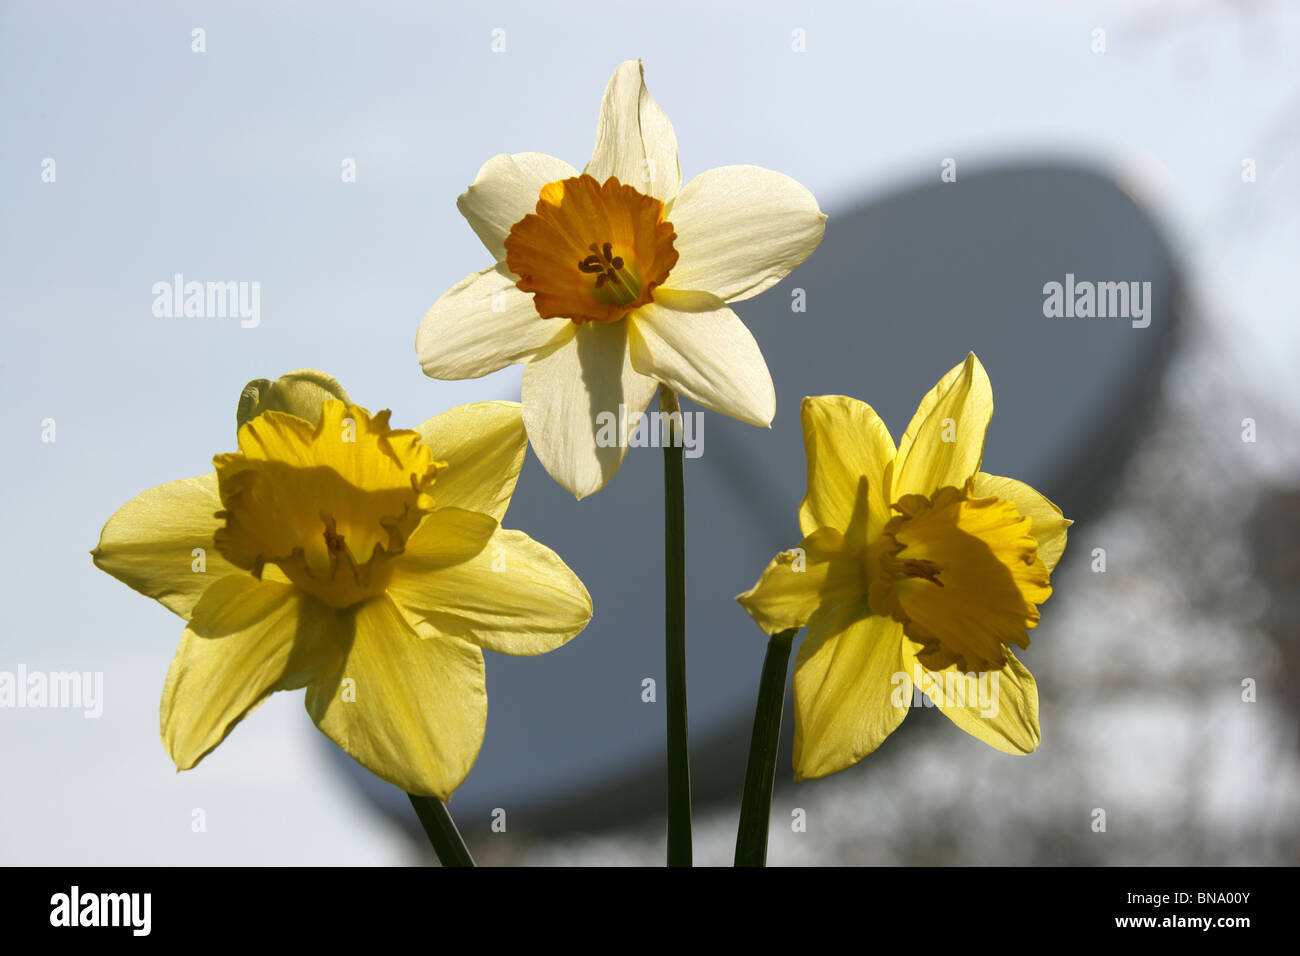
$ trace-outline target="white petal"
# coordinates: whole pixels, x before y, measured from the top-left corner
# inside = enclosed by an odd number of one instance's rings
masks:
[[[565,320],[540,318],[534,307],[532,296],[517,289],[514,278],[503,264],[468,276],[443,295],[426,314],[417,332],[416,350],[425,374],[435,378],[455,380],[479,377],[514,363],[525,361],[558,345],[572,335],[572,323]]]
[[[757,343],[744,323],[719,299],[699,293],[656,293],[656,301],[637,310],[630,318],[629,342],[634,367],[704,406],[752,424],[769,425],[775,413],[775,393],[771,376]],[[671,305],[692,307],[685,312]]]
[[[555,480],[580,499],[601,489],[616,474],[627,448],[627,439],[657,389],[657,382],[633,369],[628,353],[626,320],[611,324],[585,323],[566,344],[525,367],[522,384],[523,419],[528,436],[541,463]]]
[[[620,64],[607,86],[602,103],[595,147],[585,171],[602,183],[610,176],[642,192],[665,201],[671,200],[681,188],[681,177],[675,133],[666,115],[646,90],[641,62],[629,60]]]
[[[666,284],[674,289],[695,289],[707,291],[730,303],[747,299],[775,285],[814,251],[824,234],[826,216],[820,212],[815,196],[799,183],[783,174],[752,166],[731,166],[710,170],[695,177],[681,191],[668,214],[677,235],[674,245],[680,257]]]
[[[541,188],[548,183],[577,176],[578,172],[567,162],[542,153],[519,153],[495,155],[481,167],[473,184],[457,199],[457,206],[486,247],[498,261],[505,259],[504,242],[514,224],[535,211]]]

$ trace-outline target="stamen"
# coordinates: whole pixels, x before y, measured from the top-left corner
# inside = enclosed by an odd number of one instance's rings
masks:
[[[634,301],[637,296],[637,286],[628,274],[624,270],[611,268],[604,274],[609,282],[619,304],[623,305]]]
[[[906,578],[925,580],[941,588],[944,587],[944,582],[939,579],[940,567],[933,561],[923,558],[898,558],[895,554],[885,553],[880,556],[880,566],[890,578],[896,581]]]
[[[635,301],[639,293],[639,284],[624,270],[625,262],[624,257],[614,255],[612,242],[607,241],[600,243],[590,243],[588,248],[594,253],[578,262],[579,272],[595,276],[595,289],[606,290],[613,294],[615,303],[625,305]]]
[[[336,528],[336,522],[333,516],[322,513],[321,517],[325,524],[324,537],[327,549],[332,553],[341,553],[346,547],[344,535],[337,533]]]
[[[602,184],[590,176],[580,176],[547,184],[540,192],[536,210],[514,224],[506,241],[507,263],[518,276],[517,288],[533,294],[535,307],[542,318],[567,317],[579,324],[589,321],[614,322],[653,299],[653,289],[662,284],[678,259],[672,243],[676,236],[671,223],[665,220],[662,202],[640,193],[612,177]],[[553,256],[558,249],[572,250],[576,255],[563,254],[558,264]]]
[[[901,563],[904,575],[914,578],[923,578],[940,587],[944,586],[943,582],[938,579],[939,569],[933,562],[923,559],[906,559]]]

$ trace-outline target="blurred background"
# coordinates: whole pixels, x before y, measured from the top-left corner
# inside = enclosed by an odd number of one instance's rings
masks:
[[[234,406],[244,382],[305,366],[329,370],[358,401],[409,426],[465,401],[518,397],[519,369],[460,384],[422,377],[412,344],[421,315],[455,281],[490,262],[453,202],[495,152],[545,151],[581,167],[590,153],[601,92],[619,60],[642,57],[650,91],[676,126],[684,178],[733,162],[777,168],[811,188],[830,217],[822,248],[784,283],[736,309],[755,332],[776,380],[779,412],[770,432],[706,413],[702,457],[687,462],[689,682],[698,863],[729,864],[763,637],[735,602],[776,551],[794,545],[805,474],[797,406],[804,394],[848,393],[874,405],[897,435],[931,385],[973,348],[990,371],[996,403],[984,470],[1030,481],[1077,520],[1025,662],[1039,681],[1044,742],[1029,758],[1001,755],[922,708],[858,767],[823,781],[792,785],[788,707],[769,854],[771,864],[1278,864],[1300,860],[1300,591],[1300,391],[1296,275],[1300,10],[1285,3],[696,3],[547,5],[6,3],[0,13],[0,266],[4,330],[0,361],[3,449],[0,671],[103,671],[104,712],[0,709],[0,864],[422,863],[431,860],[403,794],[362,772],[311,726],[298,693],[276,694],[195,770],[177,775],[158,740],[158,695],[183,622],[92,567],[88,553],[111,512],[147,487],[210,470],[211,455],[234,447]],[[591,626],[562,650],[531,660],[488,655],[489,723],[481,758],[450,806],[480,863],[654,864],[663,862],[663,704],[641,701],[642,679],[662,680],[661,462],[657,449],[632,449],[614,483],[577,504],[529,457],[507,521],[556,549],[589,585],[597,610]],[[1151,321],[1043,317],[1043,285],[1078,280],[1151,282]],[[185,279],[260,283],[261,319],[155,317],[152,285]]]

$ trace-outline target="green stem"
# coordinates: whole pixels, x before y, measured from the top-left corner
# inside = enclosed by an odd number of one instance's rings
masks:
[[[667,861],[669,866],[692,866],[691,805],[685,655],[685,553],[683,451],[680,433],[680,410],[675,392],[661,385],[660,410],[667,415],[678,413],[676,418],[669,418],[664,431],[665,519],[665,629],[667,725],[668,805]]]
[[[410,801],[443,867],[473,867],[475,864],[459,832],[446,807],[441,801],[434,797],[420,796],[407,793]]]
[[[766,866],[770,810],[789,660],[793,640],[799,628],[793,628],[774,635],[769,640],[761,676],[743,792],[734,866]]]

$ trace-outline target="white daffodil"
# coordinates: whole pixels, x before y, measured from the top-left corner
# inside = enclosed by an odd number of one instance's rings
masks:
[[[822,239],[825,219],[812,193],[788,176],[753,166],[728,166],[704,172],[682,187],[675,134],[667,116],[647,93],[640,61],[620,63],[604,94],[593,155],[581,173],[562,160],[538,153],[502,154],[489,159],[457,205],[497,263],[456,283],[427,313],[417,334],[416,347],[425,374],[442,379],[476,378],[513,363],[526,363],[522,385],[523,418],[529,439],[549,474],[580,498],[597,491],[611,479],[622,461],[629,437],[660,383],[712,409],[757,425],[769,425],[776,410],[771,374],[751,333],[727,304],[745,300],[773,286],[808,257]]]

